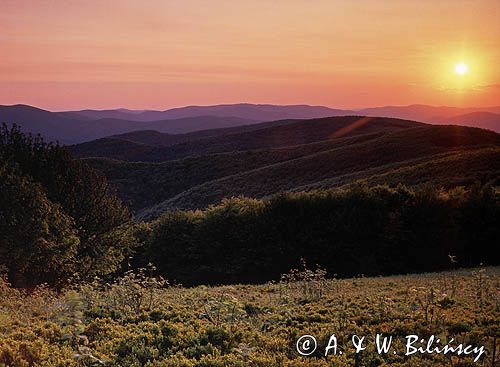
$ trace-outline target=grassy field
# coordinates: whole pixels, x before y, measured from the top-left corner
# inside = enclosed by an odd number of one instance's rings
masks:
[[[130,273],[113,283],[99,281],[69,288],[57,294],[42,287],[29,293],[11,288],[0,280],[0,366],[88,366],[97,365],[120,366],[413,366],[494,366],[493,346],[499,335],[500,319],[500,267],[479,269],[468,269],[442,273],[374,278],[325,279],[323,271],[304,270],[291,272],[283,277],[281,282],[262,285],[242,285],[187,288],[169,285],[164,281],[147,276],[147,271],[137,274]],[[485,352],[476,363],[469,357],[424,353],[405,356],[405,336],[415,334],[427,339],[434,334],[445,343],[454,337],[453,345],[460,343],[485,347]],[[311,356],[301,356],[296,349],[297,339],[304,334],[314,335],[319,347]],[[393,346],[389,354],[378,354],[375,349],[374,339],[377,333],[394,336]],[[331,334],[335,334],[342,354],[323,356]],[[356,354],[350,338],[354,335],[366,336],[366,350]],[[498,364],[499,349],[497,345],[496,356]]]

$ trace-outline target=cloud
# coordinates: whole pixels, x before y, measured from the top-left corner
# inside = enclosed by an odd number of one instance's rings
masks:
[[[500,84],[493,84],[489,85],[480,85],[472,86],[465,88],[461,87],[461,88],[441,86],[437,88],[436,89],[440,91],[450,92],[465,93],[463,92],[472,93],[500,93]]]
[[[500,84],[493,84],[489,85],[483,86],[481,88],[486,91],[500,92]]]

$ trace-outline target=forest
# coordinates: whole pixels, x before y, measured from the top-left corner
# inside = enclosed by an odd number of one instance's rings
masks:
[[[114,277],[128,270],[154,265],[158,274],[176,283],[186,285],[211,284],[257,283],[280,279],[280,275],[304,261],[311,267],[318,267],[340,277],[385,275],[499,264],[499,259],[494,245],[500,237],[500,194],[495,186],[482,183],[446,189],[429,185],[416,189],[399,185],[395,187],[360,184],[342,188],[276,194],[260,200],[242,197],[229,198],[201,210],[167,210],[158,219],[147,222],[136,221],[103,176],[84,161],[74,158],[66,148],[23,134],[17,127],[9,128],[4,125],[1,132],[1,206],[0,224],[1,232],[0,263],[13,285],[31,287],[44,283],[57,287],[65,284],[76,276],[90,279],[95,276]]]

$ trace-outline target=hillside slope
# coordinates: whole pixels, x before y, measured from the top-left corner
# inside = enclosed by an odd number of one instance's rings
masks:
[[[15,105],[11,106],[0,106],[0,123],[15,124],[20,126],[25,133],[40,134],[49,141],[58,141],[63,144],[70,144],[79,143],[117,134],[140,130],[153,130],[173,134],[178,134],[201,130],[225,128],[251,124],[257,121],[236,117],[212,116],[201,116],[145,122],[112,118],[106,118],[94,120],[86,119],[71,113],[56,113],[25,105]],[[128,114],[128,116],[135,116],[135,114]]]
[[[95,281],[68,294],[45,289],[42,298],[39,292],[20,292],[12,289],[0,278],[3,295],[0,301],[4,323],[9,325],[2,337],[6,357],[12,356],[23,365],[48,366],[75,366],[75,351],[61,335],[67,335],[67,324],[52,322],[50,332],[40,332],[47,329],[47,314],[60,319],[77,318],[61,307],[74,299],[89,299],[93,302],[82,302],[79,309],[84,316],[74,329],[84,331],[91,341],[91,355],[104,360],[101,364],[126,367],[159,364],[188,367],[203,366],[261,366],[272,367],[295,366],[306,367],[355,366],[358,360],[372,361],[385,366],[448,366],[452,357],[461,366],[493,366],[491,348],[498,323],[498,295],[493,289],[500,281],[500,266],[447,272],[377,277],[357,276],[347,279],[332,278],[335,270],[326,274],[326,279],[312,269],[299,268],[302,278],[256,285],[237,285],[185,287],[159,287],[156,277],[142,282],[131,277],[112,282],[113,288]],[[343,349],[345,355],[336,357],[330,349],[328,358],[323,357],[325,344],[320,344],[318,356],[306,358],[296,352],[296,340],[309,329],[317,338],[330,335],[337,330],[339,324],[345,325],[341,332],[348,340],[362,328],[364,335],[373,336],[383,330],[386,335],[394,335],[393,349],[399,353],[378,354],[374,347],[367,348],[359,359],[352,345]],[[475,355],[464,356],[416,353],[409,358],[404,356],[405,335],[424,329],[430,335],[445,335],[456,340],[474,340],[474,345],[487,346],[487,352],[477,364],[472,361]],[[420,301],[428,297],[437,297],[436,305],[431,304],[429,314],[439,313],[439,322],[428,323]],[[155,296],[153,302],[142,302],[137,310],[129,306],[131,293],[142,296],[141,300],[151,294]],[[493,290],[477,296],[478,273]],[[217,328],[213,326],[218,315]],[[125,353],[130,350],[139,352]]]
[[[500,106],[477,108],[463,108],[443,106],[434,106],[415,104],[406,106],[390,106],[370,108],[359,110],[358,113],[369,116],[382,116],[406,119],[414,120],[434,124],[452,124],[489,129],[500,133],[500,122],[498,118],[500,113]]]
[[[71,147],[72,152],[81,157],[106,157],[131,161],[143,161],[158,162],[177,159],[192,156],[239,151],[262,149],[270,149],[288,146],[292,146],[327,140],[376,132],[390,131],[409,128],[422,125],[416,122],[389,118],[366,117],[358,116],[345,116],[306,120],[288,120],[257,124],[249,127],[221,131],[220,135],[214,136],[189,135],[183,136],[165,137],[170,140],[178,139],[179,143],[166,146],[151,146],[147,149],[142,147],[136,151],[128,149],[129,143],[124,143],[128,148],[118,148],[116,153],[109,149],[107,142],[90,142]],[[127,155],[121,155],[121,151],[127,149]],[[111,139],[123,139],[123,137],[111,137]],[[111,145],[120,144],[114,141]],[[140,141],[136,137],[134,141]]]
[[[379,137],[383,133],[374,133],[332,140],[276,149],[224,153],[191,157],[159,163],[143,162],[127,162],[105,158],[91,158],[85,159],[94,167],[101,171],[115,184],[122,199],[126,202],[135,210],[142,209],[168,199],[192,187],[227,176],[237,174],[248,170],[289,160],[331,149],[358,143]]]
[[[0,106],[0,123],[12,124],[16,124],[20,126],[24,132],[41,135],[48,140],[53,141],[58,141],[65,144],[83,140],[74,139],[77,135],[85,135],[87,123],[84,121],[73,120],[65,116],[61,116],[48,111],[25,105],[15,105],[11,106]]]
[[[106,137],[70,146],[69,149],[76,155],[80,157],[107,158],[129,161],[161,162],[171,159],[172,156],[168,149],[163,148],[187,142],[201,140],[199,139],[246,132],[272,127],[285,125],[290,123],[294,120],[282,120],[276,121],[231,127],[202,130],[181,134],[175,134],[163,133],[153,130],[138,130]]]
[[[496,113],[486,112],[472,112],[470,113],[451,117],[445,120],[446,123],[467,126],[473,126],[498,132],[500,132],[500,114]]]
[[[176,153],[185,151],[185,146],[197,147],[197,152],[206,153],[158,163],[150,162],[128,162],[103,158],[87,160],[96,168],[102,171],[117,188],[119,194],[141,218],[152,218],[167,208],[201,208],[219,201],[225,197],[241,195],[252,197],[263,197],[279,192],[336,187],[359,181],[378,183],[418,185],[426,183],[434,183],[445,186],[469,184],[476,180],[489,181],[498,179],[500,135],[486,130],[456,126],[435,126],[394,119],[370,119],[356,130],[345,130],[346,126],[356,126],[356,121],[366,121],[362,118],[346,117],[289,122],[284,125],[196,140],[167,147],[154,147],[144,144],[128,141],[129,148],[121,152],[111,145],[110,149],[115,156],[129,157],[128,152],[133,151],[133,159],[141,154],[152,159],[151,147],[158,151],[176,149]],[[122,148],[125,140],[121,140],[118,145]]]
[[[423,182],[412,180],[406,180],[393,172],[395,169],[408,168],[407,176],[424,174],[427,178],[426,183],[441,182],[458,175],[463,180],[451,180],[449,185],[469,183],[476,179],[497,179],[500,168],[500,135],[480,129],[452,126],[426,126],[388,133],[374,139],[302,156],[298,158],[249,170],[202,184],[189,189],[149,209],[141,211],[137,216],[148,219],[153,218],[166,209],[171,208],[200,208],[216,203],[225,197],[242,195],[252,197],[263,197],[280,192],[293,190],[322,182],[324,187],[337,187],[376,175],[391,174],[378,179],[378,183],[386,183],[394,185],[401,183],[412,185]],[[425,173],[425,169],[433,166],[421,166],[443,158],[440,154],[451,152],[463,155],[459,160],[461,164],[454,167],[450,164],[444,165],[441,174],[436,177]],[[480,165],[475,161],[480,159],[486,162]],[[489,149],[481,154],[477,151],[485,148]],[[483,171],[487,171],[491,175],[485,176]]]

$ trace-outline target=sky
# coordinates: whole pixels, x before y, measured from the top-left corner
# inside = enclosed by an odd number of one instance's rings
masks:
[[[22,103],[52,110],[95,108],[164,109],[187,105],[204,105],[239,102],[285,104],[308,104],[344,108],[356,108],[391,105],[423,104],[478,107],[500,105],[500,0],[350,0],[278,0],[274,1],[202,0],[80,0],[0,0],[0,105]],[[466,63],[469,71],[462,76],[454,71],[458,63]]]

